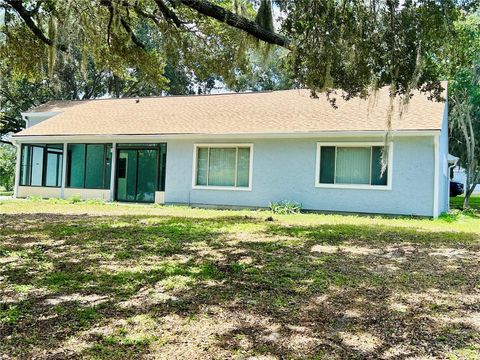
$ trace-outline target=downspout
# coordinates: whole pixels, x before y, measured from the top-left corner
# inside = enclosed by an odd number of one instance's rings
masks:
[[[452,170],[456,165],[456,163],[451,165],[448,168],[448,195],[447,210],[450,211],[450,181],[451,183],[450,175]]]

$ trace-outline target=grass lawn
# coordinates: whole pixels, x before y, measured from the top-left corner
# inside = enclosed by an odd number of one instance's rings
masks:
[[[13,191],[6,191],[5,187],[4,187],[0,185],[0,196],[11,196],[13,195]]]
[[[0,354],[11,358],[184,359],[260,358],[265,359],[305,358],[318,359],[376,358],[480,359],[480,218],[476,214],[447,216],[437,220],[308,214],[280,216],[264,211],[220,211],[170,207],[87,203],[67,204],[61,201],[0,201]]]
[[[452,210],[453,209],[461,209],[463,208],[463,204],[465,197],[463,196],[456,196],[458,197],[454,197],[450,198],[450,202]],[[480,197],[479,195],[475,195],[470,197],[470,206],[471,208],[476,210],[480,210]]]

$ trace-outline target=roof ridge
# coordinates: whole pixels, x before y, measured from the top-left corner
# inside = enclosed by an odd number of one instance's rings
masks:
[[[201,97],[211,97],[233,95],[242,95],[265,94],[283,92],[293,91],[298,90],[308,90],[310,89],[298,88],[291,89],[267,90],[258,91],[238,92],[230,92],[211,94],[194,94],[172,95],[162,95],[140,96],[132,96],[116,98],[116,97],[103,98],[81,99],[72,99],[68,100],[64,99],[60,100],[50,100],[35,107],[30,110],[32,110],[38,107],[48,104],[52,103],[67,102],[78,102],[101,101],[128,100],[145,99],[154,99],[183,98],[190,97],[188,98]]]

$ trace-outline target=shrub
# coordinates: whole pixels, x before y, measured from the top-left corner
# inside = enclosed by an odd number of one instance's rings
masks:
[[[269,204],[269,208],[273,213],[278,214],[284,215],[291,214],[297,214],[301,212],[302,206],[302,205],[294,201],[282,200],[283,201],[275,202],[270,202]]]
[[[69,202],[73,204],[81,202],[82,200],[80,195],[74,195],[70,196],[67,200]]]

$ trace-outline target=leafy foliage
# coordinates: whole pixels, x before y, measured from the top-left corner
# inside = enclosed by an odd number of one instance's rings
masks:
[[[464,207],[468,209],[470,197],[475,187],[480,181],[480,165],[478,161],[480,154],[480,11],[469,15],[456,24],[458,38],[463,42],[458,45],[458,50],[454,59],[455,63],[453,67],[453,80],[450,85],[449,94],[450,111],[449,115],[450,121],[450,152],[459,157],[461,166],[465,169],[467,183]]]
[[[336,95],[346,97],[363,96],[382,86],[390,84],[392,95],[401,94],[408,101],[411,89],[422,89],[438,100],[442,89],[440,80],[445,74],[445,64],[454,64],[452,54],[456,52],[457,36],[454,25],[464,9],[472,10],[478,3],[471,0],[406,0],[314,0],[219,0],[215,1],[199,0],[101,0],[94,2],[87,0],[30,0],[26,1],[0,0],[0,8],[4,8],[4,21],[0,28],[0,65],[7,92],[13,94],[24,81],[44,88],[47,98],[68,99],[116,96],[204,93],[210,91],[218,79],[233,90],[280,88],[298,86],[312,88],[313,95],[325,90],[335,104],[335,89],[343,90]],[[18,129],[22,124],[18,114],[27,104],[12,105],[11,96],[0,95],[2,105],[4,132]],[[32,92],[26,96],[32,102],[43,101],[42,95]],[[281,13],[275,20],[272,13]],[[461,50],[466,57],[469,50]]]
[[[298,203],[293,201],[283,200],[284,201],[274,202],[270,202],[269,205],[269,209],[275,214],[286,215],[293,214],[297,214],[301,212],[302,206],[302,205]]]
[[[5,144],[0,144],[0,186],[4,187],[6,191],[13,191],[15,168],[16,158],[16,154],[15,147],[11,145]]]

